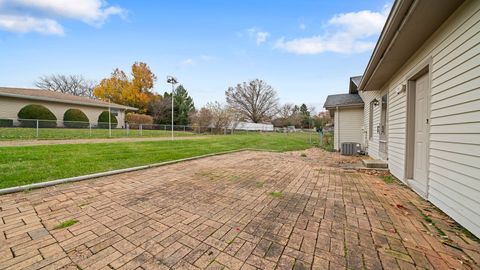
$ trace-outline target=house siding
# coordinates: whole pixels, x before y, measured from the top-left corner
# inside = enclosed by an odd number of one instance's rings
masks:
[[[13,119],[16,121],[18,117],[18,112],[25,106],[31,104],[35,104],[42,105],[49,109],[56,117],[59,122],[59,126],[63,126],[63,116],[66,110],[71,109],[78,109],[84,112],[89,119],[90,123],[97,124],[98,118],[100,114],[104,111],[108,110],[108,108],[95,107],[72,104],[43,101],[41,101],[10,97],[0,97],[0,119]],[[124,111],[120,110],[117,117],[118,123],[118,127],[122,127],[124,124]]]
[[[341,108],[335,111],[335,128],[334,132],[335,140],[334,147],[336,150],[340,150],[341,144],[345,142],[353,142],[363,144],[363,137],[362,133],[363,123],[363,108]]]
[[[359,94],[364,102],[364,109],[363,114],[364,116],[362,129],[363,137],[363,142],[365,149],[369,156],[375,159],[380,159],[380,151],[379,147],[380,135],[377,131],[377,127],[380,123],[380,118],[381,106],[374,106],[373,111],[373,120],[372,137],[370,140],[369,128],[370,106],[371,102],[376,99],[380,101],[382,96],[382,91],[360,91]]]
[[[471,0],[464,3],[427,41],[392,78],[382,89],[389,92],[388,135],[388,159],[389,167],[393,175],[405,182],[406,146],[407,93],[399,91],[402,85],[406,85],[413,71],[421,69],[426,63],[430,63],[430,123],[428,157],[428,186],[426,198],[476,235],[480,236],[480,171],[480,52],[480,1]],[[377,157],[378,151],[374,133],[374,141],[369,143],[369,154],[373,157]],[[363,94],[369,97],[376,95],[377,91]],[[374,126],[378,125],[378,117],[374,117]],[[368,125],[368,114],[364,119]],[[367,108],[369,100],[364,100]]]

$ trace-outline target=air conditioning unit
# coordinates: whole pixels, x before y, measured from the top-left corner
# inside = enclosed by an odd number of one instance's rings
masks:
[[[359,155],[361,152],[361,144],[359,143],[350,142],[346,142],[341,144],[341,154],[344,155]]]

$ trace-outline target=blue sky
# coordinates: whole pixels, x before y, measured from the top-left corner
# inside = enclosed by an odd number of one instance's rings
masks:
[[[281,103],[304,103],[315,106],[320,111],[326,95],[347,92],[349,76],[360,75],[364,70],[389,10],[390,2],[385,0],[345,1],[307,0],[286,1],[276,0],[178,0],[174,1],[28,0],[0,0],[0,82],[1,86],[32,87],[39,76],[55,73],[64,74],[81,74],[86,78],[98,81],[107,76],[117,67],[127,71],[134,61],[145,61],[157,76],[155,91],[162,93],[170,88],[165,82],[166,75],[175,75],[189,91],[198,107],[209,101],[224,101],[224,92],[228,87],[247,80],[258,78],[263,79],[277,90]]]

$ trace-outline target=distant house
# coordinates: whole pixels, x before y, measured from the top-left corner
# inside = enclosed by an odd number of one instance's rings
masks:
[[[480,150],[480,0],[450,0],[446,1],[426,0],[421,1],[407,0],[396,0],[365,71],[358,85],[358,93],[364,103],[363,116],[364,147],[370,156],[387,162],[391,173],[423,197],[430,201],[474,234],[480,237]],[[352,103],[353,96],[348,95],[327,98],[326,107],[341,116],[334,121],[339,126],[340,138],[345,131],[342,119],[355,124],[355,136],[359,136],[358,115],[354,118],[342,117],[342,105]]]
[[[102,101],[94,99],[55,92],[46,90],[36,89],[14,88],[0,87],[0,119],[13,119],[15,124],[18,124],[18,112],[25,106],[31,104],[37,104],[42,105],[49,109],[56,117],[60,126],[62,126],[62,122],[65,111],[72,108],[83,111],[92,125],[96,125],[100,114],[105,111],[111,110],[118,120],[118,127],[123,127],[125,122],[125,110],[135,111],[139,109],[136,108]]]
[[[232,125],[233,126],[235,130],[254,131],[274,131],[274,127],[273,124],[267,123],[261,123],[241,122],[237,122]]]
[[[334,131],[334,149],[340,152],[342,143],[350,142],[363,144],[364,140],[363,124],[364,112],[364,103],[358,92],[358,85],[362,76],[352,77],[350,79],[349,93],[345,94],[329,95],[324,104],[324,108],[328,110],[333,119]]]

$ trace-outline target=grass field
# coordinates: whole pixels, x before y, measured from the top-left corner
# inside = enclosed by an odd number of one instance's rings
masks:
[[[88,128],[81,129],[65,128],[40,128],[39,130],[38,139],[36,136],[36,128],[0,128],[0,140],[19,140],[42,139],[74,139],[97,138],[109,138],[109,129],[93,129],[89,130]],[[132,130],[134,129],[129,130],[128,134],[126,129],[112,129],[112,137],[116,138],[125,137],[166,137],[171,136],[171,131],[167,130],[151,130],[145,129],[140,132],[138,129]],[[183,136],[192,136],[196,135],[194,132],[174,131],[174,136],[178,137]]]
[[[121,143],[77,144],[51,145],[12,147],[0,147],[0,188],[9,187],[101,172],[179,159],[213,153],[248,148],[284,151],[305,149],[311,147],[310,134],[303,133],[280,134],[276,133],[252,133],[239,135],[217,136],[201,140],[189,140]],[[318,143],[318,138],[313,135],[313,144]]]

